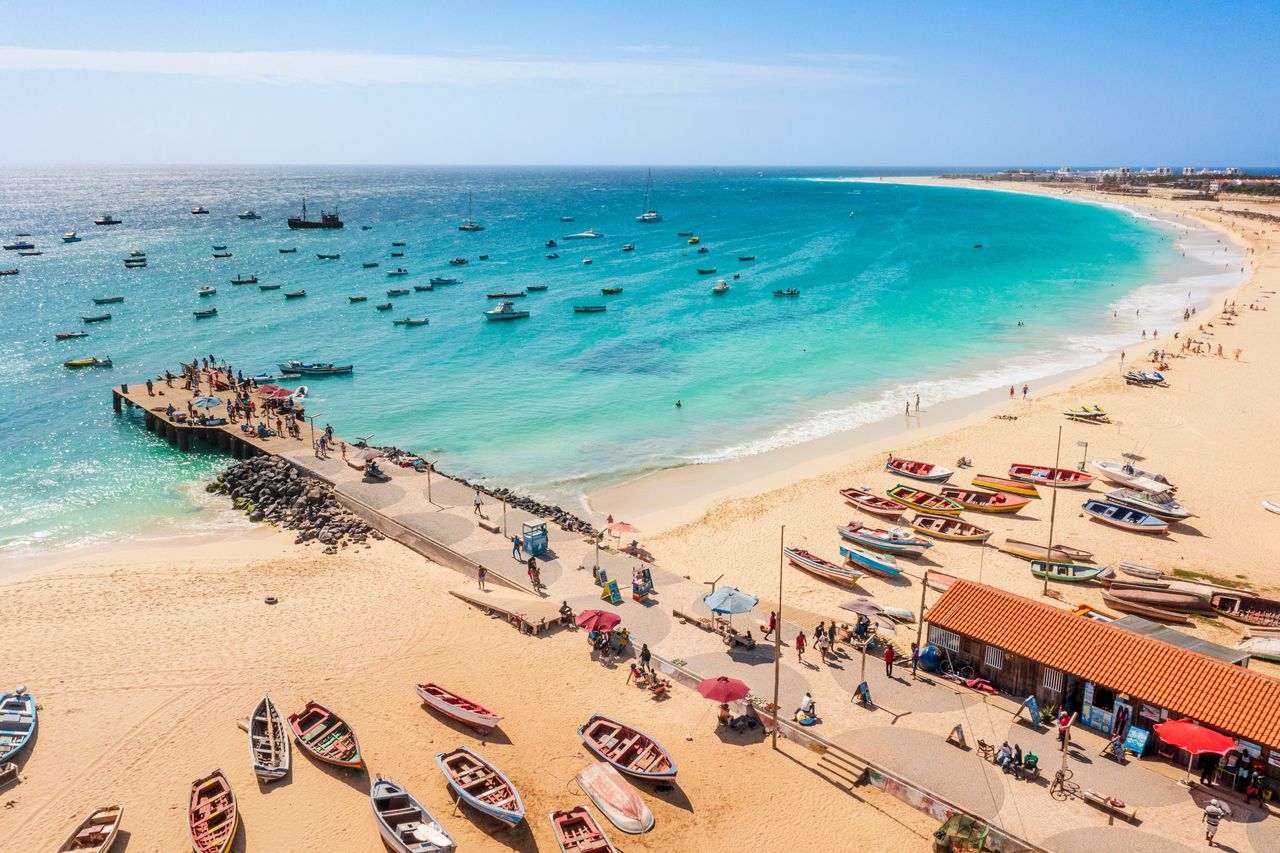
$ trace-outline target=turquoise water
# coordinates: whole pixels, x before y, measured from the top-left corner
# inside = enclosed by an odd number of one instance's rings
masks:
[[[311,380],[308,409],[346,436],[365,434],[436,457],[444,469],[570,502],[589,488],[668,466],[753,453],[859,425],[895,412],[918,390],[928,402],[1030,379],[1093,361],[1127,332],[1109,306],[1149,281],[1173,281],[1186,270],[1168,231],[1119,211],[1041,198],[825,180],[857,171],[663,170],[654,174],[653,203],[666,221],[640,225],[645,179],[643,170],[264,169],[256,170],[111,170],[7,172],[0,187],[0,235],[28,231],[47,254],[23,259],[4,251],[0,263],[23,271],[0,282],[0,549],[63,542],[134,528],[157,516],[197,512],[189,484],[226,463],[224,456],[174,451],[110,408],[109,384],[143,379],[198,354],[215,353],[249,375],[292,357],[355,363],[354,376]],[[537,283],[550,287],[519,302],[534,316],[512,323],[486,323],[487,294]],[[348,227],[339,232],[290,232],[283,223],[306,194],[311,212],[339,207]],[[435,275],[457,275],[462,284],[397,298],[392,312],[374,311],[388,287],[410,287]],[[607,235],[601,240],[561,242],[558,260],[546,260],[544,242],[590,227]],[[111,355],[115,369],[68,371],[63,359]],[[242,272],[285,286],[277,292],[228,283]],[[470,191],[483,233],[459,233]],[[121,261],[132,247],[146,250],[149,268],[128,272]],[[427,327],[392,327],[391,318],[429,315]],[[693,230],[710,252],[699,256],[677,231]],[[608,303],[605,314],[574,315],[573,304]],[[89,338],[56,343],[54,332],[89,328]],[[125,220],[113,229],[90,224],[104,210]],[[105,310],[114,319],[84,328],[78,318]],[[125,303],[96,309],[90,298],[119,294]],[[195,321],[192,309],[218,306],[218,317]],[[64,246],[58,236],[72,227],[86,239]],[[799,287],[799,299],[774,298],[773,289]],[[264,219],[240,222],[233,214],[252,207]],[[213,244],[226,244],[234,258],[213,260]],[[390,258],[392,240],[405,240],[404,259]],[[285,301],[283,290],[306,288],[306,299]],[[732,285],[724,296],[709,292],[719,277]],[[386,270],[403,265],[412,275],[388,280]],[[602,297],[601,286],[623,286],[623,295]],[[219,288],[216,297],[196,297],[205,283]],[[446,264],[455,255],[472,259],[461,269]],[[188,213],[196,203],[211,209],[207,217]],[[367,303],[348,304],[349,294],[368,294]]]

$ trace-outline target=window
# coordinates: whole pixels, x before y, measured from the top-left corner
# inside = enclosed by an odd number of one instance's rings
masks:
[[[958,635],[954,633],[931,625],[929,628],[929,642],[936,645],[954,652],[958,652],[960,647],[960,639]]]
[[[986,666],[996,669],[1002,669],[1003,663],[1003,650],[997,647],[989,645],[985,647],[984,662]]]
[[[1047,667],[1043,669],[1043,685],[1047,690],[1058,693],[1063,692],[1064,679],[1064,675],[1062,671]]]

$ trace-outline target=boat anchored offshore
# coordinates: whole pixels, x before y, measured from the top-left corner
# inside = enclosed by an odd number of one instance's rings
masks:
[[[238,219],[247,221],[260,220],[262,217],[254,211],[250,210],[237,214]]]
[[[657,223],[662,221],[661,215],[650,207],[650,197],[652,186],[652,173],[649,169],[645,193],[644,210],[642,214],[635,217],[635,221],[642,223]]]
[[[562,240],[598,239],[602,238],[604,235],[595,231],[592,229],[588,229],[584,231],[564,236]]]
[[[292,373],[306,375],[330,375],[349,374],[353,372],[353,365],[335,365],[331,363],[310,363],[297,360],[291,360],[277,365],[282,373]]]
[[[344,225],[337,212],[329,213],[322,212],[320,220],[312,220],[308,218],[305,197],[302,203],[302,212],[300,217],[288,217],[287,224],[290,229],[342,229]]]
[[[485,230],[484,226],[479,224],[474,221],[472,213],[472,194],[468,192],[468,216],[464,223],[460,225],[458,230],[465,232],[479,232]]]
[[[530,312],[525,310],[519,310],[514,307],[514,302],[510,300],[504,300],[498,308],[493,309],[483,312],[486,319],[492,321],[499,321],[512,320],[526,318],[530,317]]]

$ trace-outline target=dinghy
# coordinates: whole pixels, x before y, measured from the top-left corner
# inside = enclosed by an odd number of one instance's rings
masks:
[[[359,745],[355,733],[347,723],[327,708],[314,701],[309,701],[302,712],[289,716],[288,722],[299,745],[320,761],[344,768],[359,768],[362,763]]]
[[[908,508],[927,513],[938,515],[958,516],[963,508],[960,504],[948,498],[926,491],[903,485],[897,485],[887,490],[887,496],[892,500]]]
[[[890,455],[884,466],[886,471],[926,482],[944,483],[955,473],[950,469],[930,463],[920,461],[897,458]]]
[[[371,804],[381,837],[388,848],[395,853],[451,853],[456,850],[455,842],[443,827],[422,804],[401,786],[379,775],[371,784],[370,795]]]
[[[1099,471],[1105,479],[1119,485],[1139,490],[1156,492],[1177,490],[1175,486],[1163,475],[1156,472],[1137,468],[1128,462],[1122,463],[1099,460],[1092,460],[1089,464]]]
[[[349,302],[354,304],[355,303],[359,303],[367,301],[368,297],[364,295],[359,295],[357,296],[348,296]]]
[[[417,684],[415,689],[425,704],[440,713],[466,725],[482,733],[488,733],[500,723],[503,717],[434,683]]]
[[[1057,488],[1077,488],[1088,487],[1094,480],[1094,476],[1074,469],[1067,469],[1020,464],[1015,463],[1009,467],[1009,477],[1015,481],[1026,482]]]
[[[940,489],[941,495],[958,503],[966,510],[988,513],[1016,513],[1030,503],[1030,498],[1004,493],[996,493],[949,486]]]
[[[117,836],[123,812],[123,805],[114,805],[96,809],[83,821],[78,826],[58,849],[57,853],[105,853],[111,848]]]
[[[1033,484],[987,474],[978,474],[971,480],[972,485],[980,488],[1032,498],[1039,498],[1038,488]]]
[[[37,728],[37,712],[35,698],[26,691],[25,684],[16,688],[14,692],[0,696],[0,763],[7,762],[19,753],[29,743]]]
[[[235,796],[227,779],[219,769],[209,776],[195,781],[191,785],[188,817],[191,842],[195,853],[226,853],[232,846],[238,827],[238,810]]]
[[[1125,562],[1121,562],[1118,567],[1121,572],[1132,576],[1152,580],[1159,580],[1168,577],[1162,570],[1137,564]]]
[[[1177,624],[1190,624],[1190,618],[1185,614],[1116,597],[1109,592],[1103,591],[1102,596],[1105,603],[1115,610],[1141,616],[1147,618]]]
[[[1098,567],[1081,565],[1065,562],[1051,562],[1047,563],[1043,560],[1032,560],[1029,565],[1031,573],[1036,577],[1043,578],[1047,575],[1049,580],[1078,583],[1085,582],[1111,576],[1113,571],[1107,566]]]
[[[1096,499],[1089,499],[1082,506],[1083,511],[1095,520],[1132,532],[1155,534],[1168,534],[1168,522],[1142,511]]]
[[[416,326],[427,325],[430,319],[425,317],[417,318],[406,317],[406,318],[392,320],[394,325],[409,326]]]
[[[676,763],[669,753],[657,742],[639,730],[600,714],[595,714],[577,731],[584,743],[591,752],[623,773],[637,778],[657,780],[665,780],[675,778],[677,771]]]
[[[454,750],[436,755],[437,762],[451,789],[457,793],[462,802],[510,826],[518,825],[525,818],[525,809],[518,791],[506,776],[489,762],[463,745]]]
[[[1108,596],[1116,601],[1174,611],[1211,612],[1212,608],[1208,597],[1195,592],[1180,590],[1152,588],[1113,582],[1108,587],[1104,597]]]
[[[1094,554],[1085,550],[1064,545],[1058,544],[1053,545],[1046,558],[1046,550],[1047,546],[1013,539],[1006,539],[998,550],[1026,560],[1041,560],[1048,559],[1054,562],[1077,562],[1091,559]]]
[[[654,824],[654,816],[637,791],[614,767],[605,763],[595,763],[579,771],[575,776],[578,784],[605,817],[618,829],[629,834],[641,834],[650,830]]]
[[[249,718],[248,742],[253,770],[260,780],[267,783],[284,778],[289,772],[291,760],[291,750],[287,727],[281,714],[269,695],[263,696],[253,710]]]
[[[827,561],[802,549],[784,548],[783,552],[794,566],[821,578],[846,586],[853,586],[862,577],[862,573]]]
[[[562,853],[616,853],[616,849],[611,843],[586,806],[580,805],[568,811],[553,811],[549,815],[557,842]]]
[[[873,528],[856,521],[852,521],[848,524],[837,528],[837,532],[846,540],[861,546],[888,553],[912,558],[922,556],[926,549],[932,547],[933,543],[914,535],[902,528],[885,529]]]
[[[901,574],[894,557],[883,554],[876,554],[851,546],[841,546],[839,551],[849,562],[878,576],[889,578],[896,577]]]
[[[109,296],[111,297],[93,298],[92,301],[97,305],[122,303],[126,297],[122,296]]]
[[[992,531],[953,517],[943,517],[918,513],[910,523],[911,528],[926,535],[945,540],[968,542],[985,542],[992,536]]]
[[[850,488],[840,490],[841,495],[850,504],[866,512],[895,520],[900,519],[905,512],[904,507],[893,501],[874,494],[866,487]]]

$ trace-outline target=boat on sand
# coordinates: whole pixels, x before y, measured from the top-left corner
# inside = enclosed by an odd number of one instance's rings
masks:
[[[922,481],[940,483],[946,482],[955,473],[950,469],[930,463],[920,461],[897,458],[890,455],[884,466],[886,471]]]
[[[502,721],[502,716],[480,705],[462,697],[434,683],[417,684],[415,689],[426,705],[436,711],[468,726],[482,733],[488,733]]]
[[[81,822],[62,845],[58,848],[57,853],[106,853],[111,847],[117,836],[123,812],[123,805],[113,805],[95,809],[85,820]]]
[[[1092,460],[1088,463],[1101,473],[1104,478],[1113,483],[1135,489],[1155,492],[1176,490],[1175,486],[1163,475],[1156,472],[1139,468],[1128,462],[1115,462],[1100,460]]]
[[[585,805],[580,805],[566,811],[552,811],[549,816],[557,842],[562,853],[616,853],[616,849]]]
[[[886,494],[892,500],[908,508],[931,514],[939,515],[958,516],[963,508],[960,504],[948,498],[927,491],[904,485],[896,485],[887,490]]]
[[[1038,490],[1034,484],[993,475],[985,474],[976,474],[971,481],[973,486],[990,490],[1033,498],[1039,498]]]
[[[1152,534],[1168,534],[1168,522],[1140,510],[1114,504],[1101,500],[1089,499],[1082,506],[1083,512],[1095,520],[1116,527],[1133,532]]]
[[[911,528],[928,536],[951,541],[984,542],[990,538],[992,531],[953,517],[945,517],[923,514],[918,514],[910,523]]]
[[[309,701],[302,712],[288,716],[288,722],[300,747],[322,762],[345,768],[359,768],[363,763],[357,738],[350,726],[336,714],[315,701]]]
[[[30,742],[37,728],[37,709],[34,697],[26,691],[25,685],[20,685],[12,692],[0,696],[0,763],[7,762],[19,753]]]
[[[1051,562],[1047,563],[1043,560],[1032,560],[1029,565],[1030,571],[1034,576],[1051,580],[1076,583],[1085,582],[1111,576],[1113,571],[1107,566],[1083,566],[1078,564],[1063,562]]]
[[[1030,503],[1030,498],[1006,493],[977,490],[960,487],[946,486],[939,490],[941,495],[958,503],[966,510],[988,513],[1016,513]]]
[[[845,566],[840,566],[825,560],[802,549],[784,547],[783,551],[792,565],[816,576],[846,586],[853,586],[862,577],[862,573]]]
[[[670,753],[654,740],[639,730],[600,714],[595,714],[580,728],[578,732],[588,750],[623,773],[641,779],[663,780],[675,778],[677,771],[676,764]]]
[[[226,853],[232,846],[238,827],[238,810],[235,796],[225,775],[218,769],[211,774],[192,783],[188,817],[190,838],[195,853]]]
[[[919,557],[934,544],[928,540],[914,535],[905,528],[894,528],[890,529],[874,528],[857,521],[852,521],[848,524],[837,528],[837,532],[846,540],[861,546],[888,553],[910,557]]]
[[[897,577],[902,573],[894,557],[886,554],[878,554],[849,545],[840,547],[840,554],[846,558],[849,562],[878,576],[888,578]]]
[[[1092,552],[1061,544],[1054,544],[1050,550],[1045,545],[1032,543],[1014,539],[1006,539],[998,550],[1026,560],[1041,560],[1048,559],[1055,562],[1078,562],[1084,560],[1090,560],[1093,556]],[[1046,550],[1050,551],[1046,558]]]
[[[895,520],[900,519],[905,512],[905,508],[896,502],[874,494],[865,487],[849,487],[840,491],[841,496],[850,504],[866,512]]]
[[[1105,590],[1102,594],[1103,601],[1114,610],[1141,616],[1147,618],[1177,624],[1190,624],[1190,618],[1185,614],[1130,600],[1116,597]]]
[[[1015,463],[1009,467],[1009,477],[1015,481],[1026,482],[1057,488],[1087,488],[1094,480],[1093,475],[1073,469],[1067,469]]]
[[[291,760],[290,740],[286,724],[276,705],[267,693],[256,705],[249,718],[248,742],[253,770],[260,780],[267,783],[284,778],[289,772]]]
[[[448,833],[426,808],[400,785],[379,775],[372,783],[370,789],[370,800],[380,834],[387,848],[396,853],[451,853],[456,850],[456,844]]]
[[[1211,605],[1216,612],[1231,619],[1256,626],[1280,628],[1280,601],[1261,597],[1237,594],[1218,593],[1211,596]]]
[[[579,786],[590,798],[600,812],[618,829],[629,834],[639,834],[649,831],[654,825],[654,816],[634,787],[613,767],[606,763],[595,763],[579,771],[575,776]]]
[[[489,762],[463,745],[450,752],[437,754],[437,762],[449,785],[467,805],[492,817],[509,826],[517,826],[525,817],[525,809],[518,790],[505,775]]]

